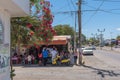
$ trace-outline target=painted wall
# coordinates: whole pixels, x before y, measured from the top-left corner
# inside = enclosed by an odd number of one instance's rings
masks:
[[[3,28],[3,42],[4,43],[0,44],[0,80],[10,80],[10,16],[9,12],[5,11],[7,10],[0,9],[0,21],[2,22]]]
[[[30,11],[30,4],[29,6],[30,1],[28,0],[0,0],[0,8],[7,10],[11,15],[11,17],[19,17],[28,16],[28,15]]]
[[[24,13],[25,11],[28,15],[30,10],[29,11],[30,4],[29,6],[30,2],[29,0],[12,0],[16,5],[17,3],[17,7],[18,5],[23,11],[24,9]]]
[[[0,0],[0,31],[1,29],[1,22],[3,27],[3,32],[1,32],[0,33],[2,33],[3,37],[2,43],[0,40],[0,79],[1,80],[10,80],[10,18],[13,17],[18,17],[25,16],[29,15],[29,0]],[[1,39],[1,34],[0,35],[0,39]]]

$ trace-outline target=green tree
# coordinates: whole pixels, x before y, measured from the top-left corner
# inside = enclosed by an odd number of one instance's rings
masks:
[[[53,28],[52,27],[53,16],[52,15],[49,6],[50,8],[50,4],[49,1],[39,0],[30,0],[31,4],[30,2],[31,5],[29,6],[32,7],[30,8],[35,7],[36,9],[35,13],[34,11],[33,13],[32,8],[31,11],[31,15],[26,17],[16,17],[11,19],[11,36],[12,46],[16,46],[17,45],[18,47],[18,51],[20,47],[20,44],[37,43],[39,41],[43,41],[47,42],[51,40],[53,35],[55,35],[56,34]],[[19,54],[19,51],[18,52]]]
[[[23,44],[27,44],[32,41],[34,41],[34,39],[33,39],[35,36],[36,35],[32,36],[34,34],[31,32],[35,31],[36,26],[40,25],[40,21],[37,20],[31,17],[23,17],[17,18],[19,17],[15,18],[12,18],[11,21],[11,36],[12,46],[15,46],[17,44],[21,44],[19,43]]]
[[[56,25],[55,27],[54,25],[54,30],[55,30],[57,35],[69,35],[73,36],[74,35],[74,31],[72,27],[69,26],[71,25]]]
[[[119,35],[115,38],[118,40],[120,40],[120,35]]]
[[[55,27],[54,25],[54,30],[55,30],[57,35],[71,35],[72,37],[72,42],[75,42],[74,41],[74,34],[75,32],[73,28],[71,27],[69,26],[71,25],[56,25]],[[85,44],[86,42],[86,36],[83,34],[81,34],[81,40],[82,44]],[[78,43],[78,32],[76,32],[76,43]],[[73,44],[75,43],[71,43]]]
[[[87,44],[98,45],[99,44],[99,40],[98,40],[95,38],[90,38],[87,40]]]
[[[83,34],[81,34],[81,39],[82,45],[86,44],[86,36]],[[76,43],[78,43],[78,42],[79,38],[78,40],[79,36],[79,34],[80,33],[76,32],[76,36],[77,34],[76,39]]]

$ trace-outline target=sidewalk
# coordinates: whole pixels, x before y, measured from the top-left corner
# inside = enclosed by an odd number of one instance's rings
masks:
[[[14,78],[14,80],[119,80],[120,78],[120,69],[118,68],[117,68],[110,66],[99,60],[96,57],[92,56],[90,57],[86,57],[85,61],[86,61],[84,66],[75,66],[77,65],[71,66],[43,66],[16,66],[14,67],[16,75]]]
[[[107,46],[101,48],[104,50],[111,51],[119,52],[120,54],[120,48],[111,47],[113,48],[109,47],[105,47]],[[101,49],[99,46],[97,49]]]

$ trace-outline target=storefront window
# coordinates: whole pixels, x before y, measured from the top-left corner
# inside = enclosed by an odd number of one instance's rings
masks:
[[[0,44],[4,43],[3,42],[3,26],[1,20],[0,22]]]

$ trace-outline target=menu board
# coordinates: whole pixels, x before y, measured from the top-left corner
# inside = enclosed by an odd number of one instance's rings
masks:
[[[0,44],[0,80],[10,80],[10,48],[9,44]]]

